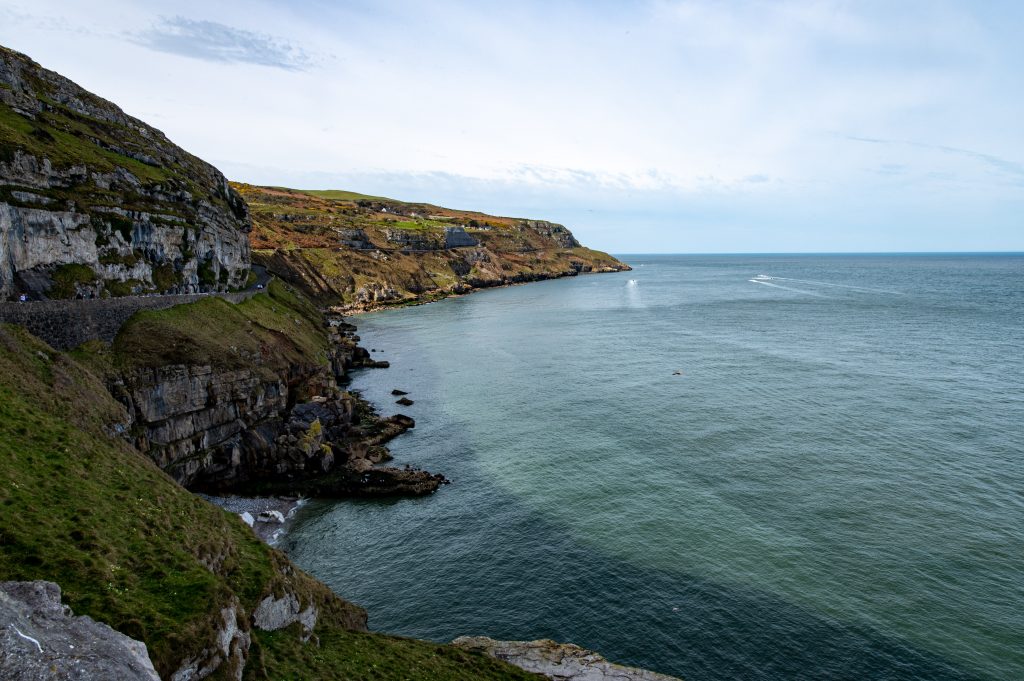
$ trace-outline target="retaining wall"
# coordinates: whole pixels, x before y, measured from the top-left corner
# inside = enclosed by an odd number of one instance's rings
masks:
[[[21,303],[17,302],[0,302],[0,322],[20,325],[55,348],[62,350],[71,349],[89,340],[101,340],[111,342],[125,322],[139,310],[159,310],[215,296],[238,304],[259,292],[254,290],[242,292],[128,297],[76,300],[50,300]]]

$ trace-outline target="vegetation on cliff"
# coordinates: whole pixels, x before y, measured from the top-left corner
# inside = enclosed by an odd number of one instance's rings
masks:
[[[245,678],[409,678],[468,679],[534,678],[503,663],[435,644],[357,631],[365,620],[363,610],[344,601],[290,563],[283,554],[265,545],[236,517],[189,494],[136,450],[112,433],[126,419],[123,407],[109,396],[101,380],[79,362],[52,349],[17,327],[0,326],[0,580],[49,580],[59,583],[75,613],[88,615],[146,643],[157,670],[166,678],[191,658],[209,659],[224,631],[222,610],[234,606],[235,627],[252,637],[245,656],[233,660],[224,655],[212,678],[228,678],[243,658]],[[249,620],[263,598],[294,593],[303,607],[316,604],[319,614],[312,638],[304,644],[299,623],[276,631],[259,631]]]
[[[250,206],[254,226],[251,235],[254,258],[266,264],[271,270],[299,286],[321,303],[359,309],[426,301],[478,288],[578,274],[582,272],[623,270],[629,268],[611,256],[581,246],[565,226],[543,221],[501,217],[336,190],[310,191],[233,184]]]
[[[78,354],[102,361],[112,370],[122,371],[145,367],[154,368],[177,364],[209,365],[218,369],[254,368],[266,372],[283,372],[292,366],[327,367],[329,358],[329,336],[321,312],[305,298],[278,281],[272,281],[264,293],[237,304],[213,296],[188,304],[160,310],[138,312],[124,325],[109,348],[98,342],[80,350]]]
[[[0,254],[0,298],[21,292],[40,297],[75,297],[172,291],[181,292],[239,287],[245,284],[249,266],[248,231],[251,227],[245,204],[218,170],[170,142],[163,133],[17,52],[0,46]],[[59,277],[55,269],[72,264],[91,270],[87,276]]]

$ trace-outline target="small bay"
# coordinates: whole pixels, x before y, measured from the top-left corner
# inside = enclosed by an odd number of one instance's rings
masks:
[[[355,317],[363,343],[392,368],[357,372],[352,384],[383,411],[411,414],[418,426],[389,445],[397,461],[443,473],[454,482],[431,497],[413,500],[314,502],[304,508],[284,546],[294,560],[343,596],[368,608],[374,630],[444,641],[469,633],[509,639],[555,638],[598,650],[612,660],[696,679],[1024,679],[1024,255],[751,255],[747,256],[624,256],[633,272],[586,276],[493,290],[413,308]],[[412,407],[394,405],[394,388],[408,391]]]

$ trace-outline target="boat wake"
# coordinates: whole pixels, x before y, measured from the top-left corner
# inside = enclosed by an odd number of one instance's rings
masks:
[[[790,291],[821,298],[825,298],[828,297],[818,293],[782,285],[773,283],[765,280],[767,278],[761,278],[759,277],[748,280],[752,283],[754,283]]]
[[[813,285],[832,287],[864,292],[879,293],[894,295],[905,295],[904,293],[896,291],[843,284],[811,280],[805,280],[793,278],[771,276],[763,274],[759,274],[749,281],[756,283],[764,283],[769,280],[776,281],[783,281]]]

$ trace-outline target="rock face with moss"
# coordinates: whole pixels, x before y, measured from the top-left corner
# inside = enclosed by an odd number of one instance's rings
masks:
[[[248,235],[251,225],[246,204],[215,168],[175,146],[164,134],[19,53],[0,46],[0,299],[26,293],[33,297],[67,298],[154,292],[188,293],[244,286],[250,266]]]
[[[545,221],[502,217],[339,191],[306,191],[235,184],[252,211],[254,257],[282,277],[299,286],[320,303],[355,311],[431,300],[476,289],[595,272],[627,271],[629,267],[608,254],[583,247],[565,226]]]
[[[236,304],[215,296],[168,309],[139,312],[122,327],[110,348],[97,341],[74,352],[105,377],[109,390],[128,410],[117,430],[186,488],[205,491],[249,491],[311,494],[334,497],[430,494],[446,480],[423,471],[374,466],[391,458],[383,443],[414,426],[413,420],[398,414],[382,420],[360,399],[342,388],[349,368],[375,364],[349,333],[350,327],[336,320],[332,325],[314,305],[287,285],[275,279],[267,290]]]

